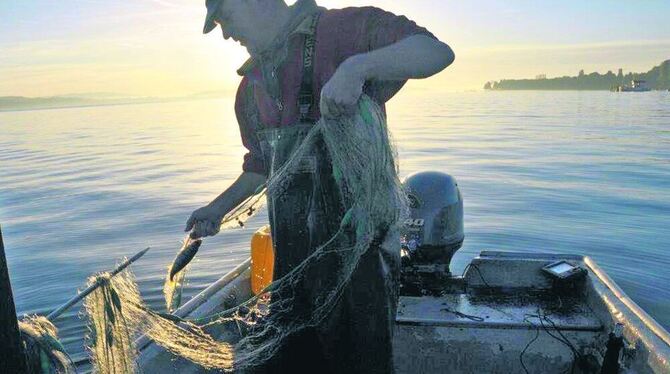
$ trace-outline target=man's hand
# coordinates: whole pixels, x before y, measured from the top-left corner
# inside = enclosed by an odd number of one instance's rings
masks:
[[[255,194],[257,190],[265,181],[266,176],[252,172],[243,172],[232,185],[207,205],[194,211],[191,215],[186,224],[185,232],[190,231],[190,238],[195,239],[215,235],[219,232],[222,219],[231,210],[249,197]]]
[[[185,232],[190,232],[191,239],[196,239],[209,236],[214,236],[219,232],[221,221],[223,216],[217,207],[211,205],[207,205],[194,211],[191,215],[186,224]]]
[[[356,55],[342,62],[328,82],[322,88],[320,100],[320,110],[323,117],[330,118],[352,115],[355,111],[356,105],[362,93],[363,86],[366,79],[364,72],[364,67]]]

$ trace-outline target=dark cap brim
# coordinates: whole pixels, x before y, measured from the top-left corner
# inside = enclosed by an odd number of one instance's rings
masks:
[[[206,0],[207,13],[206,18],[203,29],[203,34],[206,34],[213,30],[217,25],[215,21],[214,22],[216,12],[217,12],[223,0]]]
[[[212,31],[218,25],[212,20],[207,20],[204,25],[203,30],[203,34],[206,34]]]

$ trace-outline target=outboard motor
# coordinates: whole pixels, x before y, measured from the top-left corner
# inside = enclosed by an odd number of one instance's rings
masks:
[[[402,257],[401,280],[401,293],[406,295],[415,294],[438,294],[444,289],[445,281],[451,277],[449,265],[454,253],[461,248],[464,238],[463,211],[463,200],[456,181],[452,176],[439,172],[418,172],[407,177],[403,183],[410,202],[410,216],[404,223],[401,234],[401,248]]]

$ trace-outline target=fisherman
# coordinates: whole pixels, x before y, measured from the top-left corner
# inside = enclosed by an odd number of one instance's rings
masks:
[[[220,25],[224,40],[232,39],[247,48],[251,58],[237,71],[243,77],[236,95],[235,109],[243,145],[247,148],[242,167],[243,171],[236,181],[209,204],[193,212],[185,225],[193,239],[216,235],[224,215],[254,193],[286,159],[308,130],[319,118],[336,118],[353,114],[362,94],[369,96],[383,109],[386,102],[395,95],[408,79],[426,78],[441,71],[453,62],[455,56],[449,46],[409,19],[372,7],[328,9],[317,6],[314,0],[299,0],[291,7],[282,0],[206,0],[207,14],[203,32],[208,33]],[[397,283],[399,268],[399,240],[388,229],[384,237],[378,238],[361,259],[340,299],[323,326],[305,329],[287,338],[272,359],[257,369],[258,373],[393,373],[392,337],[397,301]],[[275,253],[274,279],[280,278],[304,260],[312,249],[329,239],[339,226],[343,214],[329,161],[321,144],[320,151],[302,162],[290,184],[279,196],[268,193],[268,210]],[[313,284],[303,284],[297,299],[308,305],[319,279],[313,279]],[[339,269],[321,269],[319,277],[328,277]]]

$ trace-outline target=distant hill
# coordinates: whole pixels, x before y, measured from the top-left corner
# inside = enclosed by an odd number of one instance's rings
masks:
[[[224,91],[208,91],[180,97],[132,97],[119,94],[109,93],[85,93],[47,97],[0,96],[0,112],[7,111],[15,111],[77,107],[94,106],[117,105],[136,104],[160,102],[204,99],[215,98],[234,95],[234,92]]]
[[[70,97],[55,97],[35,98],[31,98],[16,96],[8,96],[4,97],[0,97],[0,111],[17,110],[28,110],[36,108],[50,108],[75,106],[90,105],[95,101],[86,99]]]
[[[135,97],[83,97],[69,96],[37,97],[5,96],[0,98],[0,112],[5,111],[14,111],[76,107],[114,105],[144,103],[162,101],[165,99],[146,97],[133,98]]]
[[[630,72],[624,75],[621,68],[616,75],[611,70],[604,74],[600,74],[596,72],[585,74],[583,70],[579,72],[578,76],[572,77],[567,76],[548,79],[541,75],[535,79],[510,80],[504,79],[499,81],[487,82],[484,88],[495,90],[609,90],[613,87],[621,85],[628,84],[633,80],[645,80],[649,88],[660,90],[666,90],[670,89],[670,60],[666,60],[646,73],[634,73]]]

